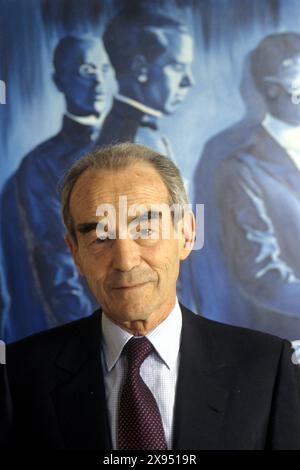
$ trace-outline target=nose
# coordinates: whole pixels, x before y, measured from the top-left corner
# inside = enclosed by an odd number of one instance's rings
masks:
[[[182,87],[187,87],[189,88],[195,85],[195,81],[193,73],[190,67],[189,70],[186,71],[186,73],[183,78],[181,84]]]
[[[134,240],[129,237],[125,239],[118,239],[120,238],[115,239],[113,244],[112,263],[114,269],[120,271],[125,271],[123,272],[129,271],[136,266],[140,265],[140,255],[139,248]]]
[[[96,84],[100,84],[103,83],[103,72],[99,69],[94,75],[94,81]]]

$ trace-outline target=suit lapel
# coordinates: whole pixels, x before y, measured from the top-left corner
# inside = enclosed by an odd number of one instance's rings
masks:
[[[51,390],[51,394],[66,449],[82,449],[107,450],[112,449],[101,360],[101,312],[98,311],[78,326],[77,333],[70,336],[56,359],[55,383]],[[174,411],[174,429],[173,450],[217,449],[220,441],[229,392],[223,385],[223,379],[228,365],[218,359],[218,352],[207,323],[180,304],[183,319],[179,369]]]
[[[105,392],[101,361],[101,317],[99,311],[86,320],[85,327],[81,325],[77,335],[73,335],[66,344],[56,361],[57,373],[57,380],[52,393],[52,397],[66,448],[71,449],[112,449],[107,413]]]
[[[275,178],[284,185],[289,187],[290,191],[291,189],[299,199],[300,195],[299,189],[300,185],[300,173],[298,169],[283,147],[281,147],[262,127],[257,138],[257,142],[255,146],[255,153],[259,159],[260,163],[267,172],[274,178]]]
[[[210,331],[205,322],[180,304],[183,319],[180,355],[180,363],[178,377],[175,403],[173,448],[177,450],[181,449],[186,450],[216,449],[221,436],[221,431],[229,393],[223,386],[221,377],[226,373],[227,365],[218,360],[218,353],[212,339]]]

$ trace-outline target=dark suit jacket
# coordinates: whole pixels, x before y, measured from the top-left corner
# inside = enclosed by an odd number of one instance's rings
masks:
[[[182,335],[180,350],[181,355],[175,402],[173,450],[220,449],[300,449],[300,391],[299,368],[291,362],[292,351],[288,342],[269,335],[213,322],[193,313],[180,304],[183,317]],[[30,337],[7,347],[7,370],[14,410],[15,426],[12,446],[39,449],[83,449],[108,450],[112,448],[108,419],[101,362],[101,310],[91,316]]]
[[[170,158],[174,158],[171,147],[171,145],[167,137],[161,134],[159,130],[157,120],[137,109],[125,103],[119,101],[115,99],[111,110],[104,121],[97,144],[99,146],[114,144],[126,141],[134,142],[145,145],[160,153],[169,157]]]

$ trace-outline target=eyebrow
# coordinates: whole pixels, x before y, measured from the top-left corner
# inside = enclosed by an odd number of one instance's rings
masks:
[[[159,211],[152,211],[150,210],[132,219],[132,221],[139,223],[140,222],[146,220],[156,219],[160,219],[162,216],[161,212]]]
[[[79,231],[82,234],[86,234],[96,229],[98,222],[84,222],[86,223],[82,223],[75,226],[75,230]]]
[[[145,220],[157,219],[161,219],[162,215],[160,211],[152,211],[150,210],[132,219],[131,222],[139,223]],[[100,221],[95,222],[93,221],[89,221],[91,222],[86,222],[75,225],[75,230],[80,232],[80,233],[84,235],[92,231],[96,230],[97,226]]]

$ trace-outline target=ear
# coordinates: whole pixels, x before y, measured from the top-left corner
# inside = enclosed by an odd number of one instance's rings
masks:
[[[191,210],[185,212],[183,217],[181,221],[179,221],[179,230],[181,230],[180,249],[180,257],[179,255],[180,260],[185,260],[189,255],[193,248],[195,240],[196,232],[196,223],[195,216]]]
[[[62,92],[63,94],[64,92],[64,90],[63,83],[60,76],[55,72],[52,75],[53,82],[54,82],[58,90]]]
[[[64,237],[64,239],[71,252],[73,258],[79,272],[82,277],[83,275],[83,273],[80,260],[79,254],[79,250],[78,243],[68,234],[67,233]]]
[[[148,78],[149,69],[148,62],[144,55],[140,54],[139,54],[134,57],[131,65],[131,69],[135,78],[141,83],[143,83],[147,82]]]
[[[278,84],[274,83],[267,85],[266,94],[268,99],[273,100],[277,98],[282,93],[282,89],[281,88]]]

